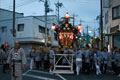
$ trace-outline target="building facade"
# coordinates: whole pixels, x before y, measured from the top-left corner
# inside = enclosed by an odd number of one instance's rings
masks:
[[[13,23],[12,20],[13,22],[12,15],[12,11],[8,11],[3,9],[0,9],[0,17],[3,17],[1,18],[0,19],[0,45],[5,44],[3,43],[8,42],[11,47],[13,46],[13,42],[14,42],[13,40],[16,40],[20,42],[22,48],[23,47],[25,49],[26,53],[28,53],[30,49],[33,46],[31,45],[38,46],[44,46],[45,40],[45,22],[44,18],[46,17],[42,16],[30,16],[24,17],[22,13],[16,13],[15,27],[16,31],[16,37],[13,39],[11,30],[12,30]],[[48,40],[47,38],[48,45],[55,46],[59,45],[58,44],[58,40],[57,42],[55,35],[56,37],[56,33],[55,32],[51,30],[51,27],[52,23],[56,23],[57,25],[57,17],[54,15],[48,15],[47,31]]]
[[[104,31],[105,35],[103,36],[105,36],[105,40],[104,41],[109,43],[111,48],[114,47],[120,47],[120,0],[103,0],[103,12],[104,26]]]

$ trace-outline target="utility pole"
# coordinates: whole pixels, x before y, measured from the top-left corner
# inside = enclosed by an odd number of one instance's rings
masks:
[[[60,0],[57,1],[59,2],[55,3],[57,10],[56,8],[58,15],[57,13],[58,17],[58,27],[59,25],[59,20],[60,14],[59,16],[60,7],[62,7],[64,5],[58,1]]]
[[[45,46],[47,46],[47,12],[49,12],[49,8],[47,7],[49,7],[48,2],[49,1],[45,0],[45,5],[44,3],[45,9]]]
[[[47,37],[48,39],[47,32],[48,34],[47,29],[47,13],[50,11],[52,11],[52,9],[49,9],[48,0],[40,0],[38,1],[44,2],[45,10],[45,46],[47,46]]]
[[[88,28],[89,26],[87,24],[86,31],[87,29],[87,34],[86,38],[87,38],[86,42],[88,45],[88,37],[89,33],[88,32]]]
[[[96,37],[95,30],[94,28],[93,35],[94,39]]]
[[[100,23],[101,35],[101,48],[103,48],[103,20],[102,16],[103,18],[102,11],[102,0],[100,0],[101,10]]]
[[[38,1],[44,2],[45,10],[45,46],[47,46],[47,37],[48,39],[47,32],[48,34],[47,29],[47,13],[50,11],[52,11],[52,9],[49,9],[48,0],[40,0]]]
[[[75,23],[75,14],[73,14],[73,27]]]
[[[60,5],[59,0],[58,1],[58,27],[59,25],[59,3]]]
[[[15,36],[15,31],[16,33],[15,26],[15,0],[13,0],[13,31],[12,29],[13,39]]]
[[[79,16],[73,13],[73,26],[75,26],[75,17],[77,16]]]

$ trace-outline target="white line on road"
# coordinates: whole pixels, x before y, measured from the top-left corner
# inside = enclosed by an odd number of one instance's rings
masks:
[[[31,71],[32,70],[28,70],[21,75],[24,75]]]
[[[27,71],[21,75],[26,76],[35,78],[39,78],[40,79],[44,78],[44,80],[47,80],[45,79],[50,80],[54,80],[56,79],[47,78],[39,76],[32,75],[26,74],[29,72],[34,72],[46,74],[53,75],[53,73],[46,72],[42,71],[33,70],[29,70]],[[59,77],[59,78],[63,80],[68,80],[66,79],[62,76],[61,75],[56,73],[55,75]]]
[[[33,72],[43,73],[46,74],[53,75],[53,73],[45,72],[43,71],[31,70]],[[62,76],[59,74],[54,74],[63,80],[68,80],[66,79]]]
[[[59,77],[63,80],[68,80],[66,79],[62,76],[61,75],[56,73],[55,75]]]
[[[51,73],[42,71],[32,70],[30,71],[34,72],[47,74],[52,75],[54,74]]]
[[[107,71],[107,72],[116,73],[114,71],[108,70]]]
[[[46,80],[57,80],[55,79],[45,77],[37,76],[28,74],[24,74],[24,76],[26,76],[39,79]]]

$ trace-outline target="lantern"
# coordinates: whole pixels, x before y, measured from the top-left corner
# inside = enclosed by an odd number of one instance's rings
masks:
[[[66,12],[65,18],[68,19],[70,18],[69,14],[67,13]]]
[[[78,30],[79,35],[81,32],[81,30]]]
[[[70,40],[73,40],[73,34],[69,36]]]
[[[57,29],[56,28],[55,24],[53,24],[51,28],[53,30]]]
[[[62,40],[63,40],[63,36],[60,36],[59,34],[59,39]]]
[[[60,32],[59,39],[59,40],[63,40],[63,37],[61,33]]]
[[[82,28],[81,24],[79,25],[78,26],[78,30],[81,30]]]

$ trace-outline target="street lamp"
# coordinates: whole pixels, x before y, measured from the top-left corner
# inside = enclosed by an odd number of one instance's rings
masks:
[[[94,31],[90,30],[87,32],[91,33]]]

